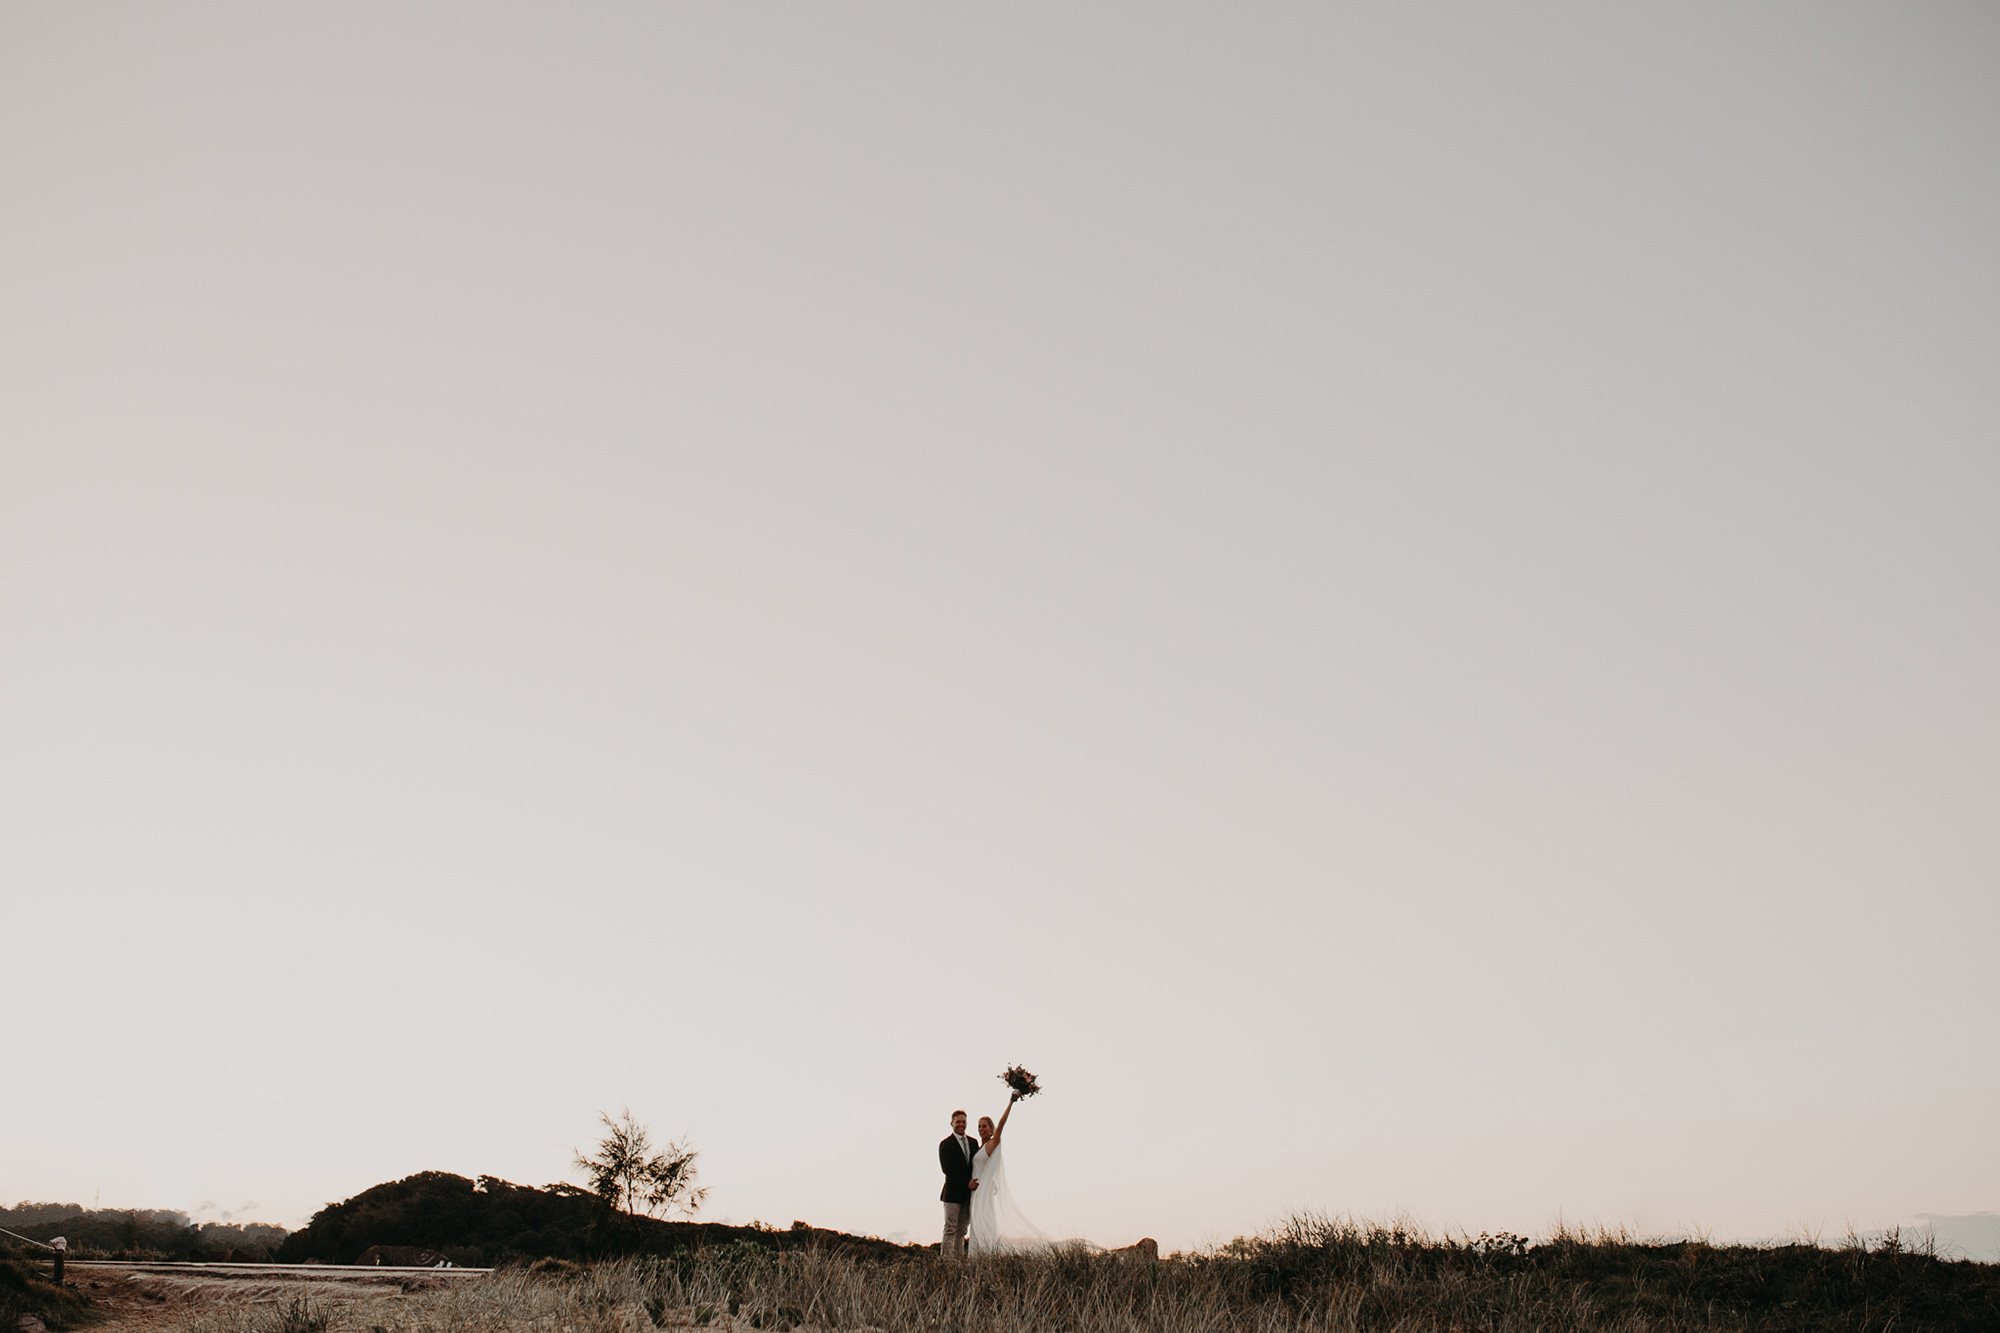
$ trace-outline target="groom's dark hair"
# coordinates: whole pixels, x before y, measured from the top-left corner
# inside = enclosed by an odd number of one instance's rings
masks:
[[[964,1110],[960,1109],[952,1111],[952,1117],[963,1116],[967,1114]]]

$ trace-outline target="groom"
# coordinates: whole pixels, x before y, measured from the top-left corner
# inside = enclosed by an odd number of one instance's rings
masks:
[[[971,1209],[971,1191],[977,1188],[977,1182],[972,1179],[973,1159],[979,1145],[966,1135],[966,1112],[957,1109],[951,1116],[952,1133],[939,1143],[939,1163],[946,1179],[940,1197],[944,1205],[944,1225],[941,1254],[947,1257],[964,1257]]]

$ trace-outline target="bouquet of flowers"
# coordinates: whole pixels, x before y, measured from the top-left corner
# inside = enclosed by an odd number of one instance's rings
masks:
[[[998,1077],[1009,1086],[1015,1096],[1023,1099],[1034,1096],[1041,1090],[1036,1077],[1022,1066],[1015,1065],[1009,1067]]]

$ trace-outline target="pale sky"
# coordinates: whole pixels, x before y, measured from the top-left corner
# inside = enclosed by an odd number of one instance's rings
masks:
[[[0,1120],[0,1197],[227,1211],[295,1225],[324,1203],[423,1168],[548,1183],[620,1106],[700,1149],[712,1217],[935,1239],[938,1141],[951,1108],[998,1111],[1008,1062],[1044,1077],[1010,1131],[1010,1175],[1044,1231],[1181,1248],[1255,1230],[1298,1208],[1539,1233],[1565,1220],[1759,1237],[2000,1211],[2000,689],[2000,10],[1989,4],[1673,4],[1644,5],[4,5],[0,13],[0,995],[15,1037]]]

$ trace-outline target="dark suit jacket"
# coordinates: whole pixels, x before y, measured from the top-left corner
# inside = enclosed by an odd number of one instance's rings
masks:
[[[939,1144],[939,1162],[945,1176],[945,1182],[940,1198],[942,1202],[964,1204],[970,1203],[971,1191],[972,1165],[966,1154],[960,1148],[955,1135],[949,1135]],[[968,1136],[973,1152],[979,1151],[978,1139]]]

